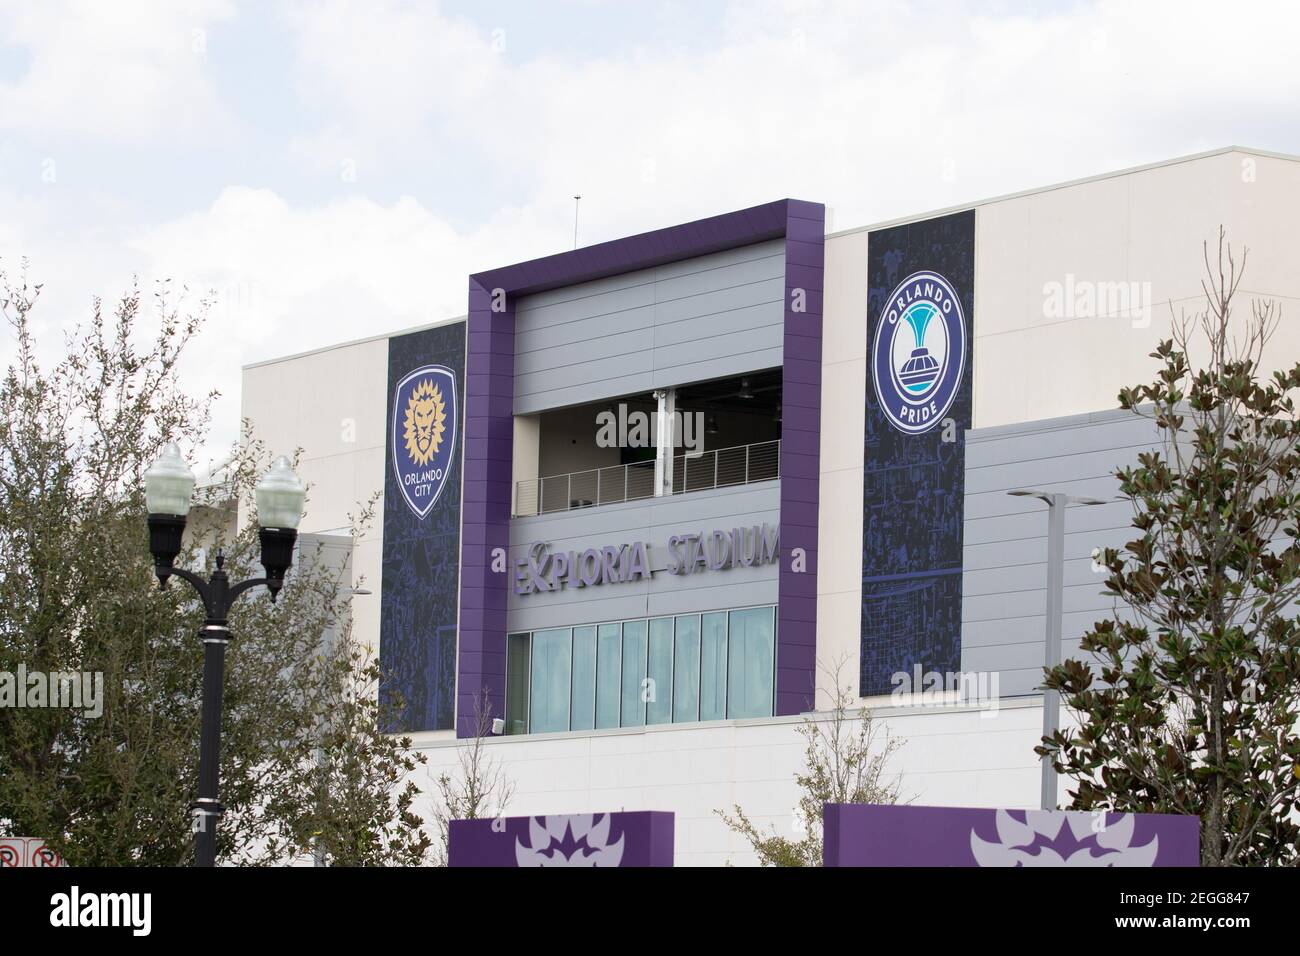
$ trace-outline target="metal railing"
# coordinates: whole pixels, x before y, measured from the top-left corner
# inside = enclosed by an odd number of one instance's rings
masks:
[[[651,498],[655,496],[655,460],[525,480],[517,483],[513,513],[516,518]],[[673,456],[672,494],[742,485],[779,478],[780,440]]]

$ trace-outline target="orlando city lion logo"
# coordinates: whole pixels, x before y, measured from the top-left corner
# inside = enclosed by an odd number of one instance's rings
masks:
[[[401,380],[394,391],[391,439],[394,473],[406,503],[419,518],[425,517],[439,498],[450,475],[455,450],[457,415],[455,373],[442,366],[431,365],[414,370]]]
[[[893,428],[908,434],[923,434],[940,423],[953,403],[962,380],[966,350],[966,325],[959,295],[947,280],[936,272],[916,272],[898,284],[884,304],[876,326],[872,355],[873,382],[880,406]]]
[[[446,413],[446,404],[438,387],[430,378],[419,382],[407,402],[404,425],[404,433],[407,453],[416,464],[422,466],[427,465],[441,445],[445,429]]]

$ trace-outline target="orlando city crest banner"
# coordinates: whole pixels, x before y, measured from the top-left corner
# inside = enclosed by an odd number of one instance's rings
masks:
[[[384,675],[379,690],[385,705],[397,705],[394,732],[452,728],[454,708],[461,504],[462,412],[465,339],[465,323],[455,323],[389,339],[388,395],[381,596],[380,661]]]
[[[960,670],[962,542],[964,507],[965,432],[971,425],[975,214],[974,210],[871,232],[868,239],[867,377],[865,407],[860,694],[885,695],[899,688],[897,675]]]

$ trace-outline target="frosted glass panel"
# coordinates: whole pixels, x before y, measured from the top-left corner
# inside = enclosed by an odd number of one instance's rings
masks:
[[[702,616],[701,659],[700,720],[722,720],[726,715],[727,647],[727,612],[706,613]]]
[[[530,733],[556,732],[568,730],[571,671],[571,629],[557,629],[533,632]]]
[[[507,652],[507,689],[505,711],[505,733],[510,735],[527,733],[529,685],[529,650],[531,634],[509,634]]]
[[[772,607],[731,611],[728,642],[728,718],[771,716],[773,704],[774,635]]]
[[[676,617],[673,692],[673,722],[684,722],[698,720],[700,683],[700,618],[697,614]]]
[[[570,715],[570,727],[574,730],[589,730],[594,727],[595,713],[596,667],[596,627],[589,626],[573,628],[573,658],[572,695]]]
[[[597,691],[596,728],[614,728],[620,725],[621,666],[621,625],[617,623],[599,625],[597,640]]]
[[[645,722],[645,702],[643,698],[643,684],[646,674],[647,621],[626,621],[623,626],[622,667],[622,693],[621,726],[643,726]]]
[[[673,654],[674,618],[659,618],[649,621],[648,669],[646,691],[646,724],[669,723],[672,718]]]
[[[773,713],[775,648],[775,607],[770,606],[551,629],[507,635],[506,734],[574,731],[765,716]]]

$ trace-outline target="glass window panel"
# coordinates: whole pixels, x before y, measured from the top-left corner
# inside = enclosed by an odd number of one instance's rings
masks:
[[[621,625],[617,623],[599,625],[597,633],[597,683],[596,728],[618,727],[620,723],[621,663]]]
[[[645,702],[643,698],[643,684],[646,674],[647,624],[645,620],[623,622],[622,671],[622,703],[621,726],[640,726],[645,724]]]
[[[596,628],[591,626],[573,628],[573,662],[570,730],[591,730],[594,726],[594,716],[596,677]]]
[[[704,613],[702,620],[701,640],[700,720],[722,720],[726,714],[727,644],[727,612]]]
[[[772,712],[774,652],[773,629],[773,608],[768,607],[730,611],[728,659],[728,716],[732,718],[770,716]]]
[[[528,701],[529,691],[529,647],[530,635],[526,633],[508,635],[506,696],[505,715],[505,734],[527,734]]]
[[[532,674],[530,710],[530,733],[567,731],[570,705],[572,632],[568,628],[534,631],[531,666]]]
[[[673,617],[653,619],[649,623],[648,666],[646,695],[646,724],[669,723],[672,718],[673,656],[674,624]]]
[[[700,684],[700,617],[696,615],[676,617],[673,692],[673,713],[672,718],[674,722],[693,721],[698,720]]]

